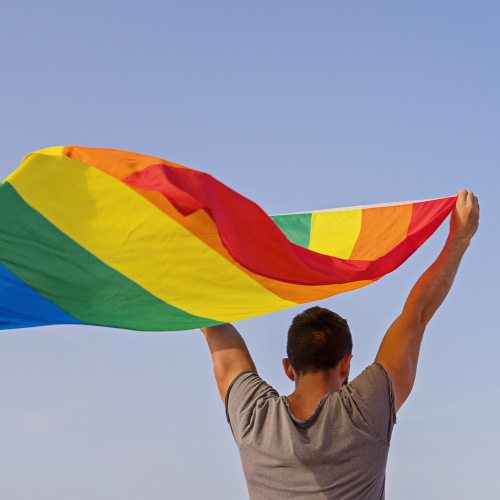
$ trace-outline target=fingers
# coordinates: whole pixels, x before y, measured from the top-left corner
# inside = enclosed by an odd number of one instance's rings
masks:
[[[459,202],[464,203],[469,203],[473,205],[474,207],[478,209],[479,205],[477,196],[475,196],[473,192],[462,189],[461,188],[458,192],[458,196],[457,203]]]
[[[465,202],[467,197],[467,191],[463,189],[460,189],[458,192],[458,197],[457,202]]]

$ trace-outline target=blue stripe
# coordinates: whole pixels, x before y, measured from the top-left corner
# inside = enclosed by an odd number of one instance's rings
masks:
[[[83,324],[43,297],[37,292],[19,279],[9,270],[4,265],[0,263],[0,330],[5,329],[13,329],[58,324]]]

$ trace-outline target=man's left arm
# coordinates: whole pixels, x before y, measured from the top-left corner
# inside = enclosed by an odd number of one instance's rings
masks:
[[[407,300],[402,313],[394,322],[385,335],[375,360],[385,368],[391,379],[395,397],[395,408],[397,412],[408,397],[414,386],[421,343],[427,325],[446,297],[452,285],[463,256],[478,227],[479,217],[479,206],[477,198],[472,193],[460,189],[455,209],[451,216],[450,225],[450,233],[445,246],[435,263],[422,275],[413,288]]]
[[[214,326],[201,329],[205,336],[211,353],[214,364],[214,373],[221,398],[224,403],[227,390],[233,379],[240,373],[248,370],[253,371],[257,371],[246,345],[242,337],[233,325],[229,324]]]

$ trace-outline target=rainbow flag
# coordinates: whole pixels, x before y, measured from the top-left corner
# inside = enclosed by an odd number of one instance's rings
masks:
[[[236,321],[328,297],[368,285],[396,269],[424,243],[454,208],[456,197],[414,202],[355,207],[269,217],[260,207],[205,173],[153,157],[124,151],[69,146],[45,149],[28,155],[18,169],[0,185],[0,329],[59,324],[84,324],[153,331],[184,330]]]

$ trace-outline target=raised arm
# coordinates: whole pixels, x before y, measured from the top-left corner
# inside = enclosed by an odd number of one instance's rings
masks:
[[[472,192],[460,190],[455,208],[451,216],[449,236],[443,250],[437,259],[415,284],[406,302],[402,313],[393,323],[384,337],[378,352],[376,359],[388,372],[392,382],[395,396],[395,406],[397,412],[408,397],[414,385],[420,348],[425,328],[446,297],[452,285],[462,258],[471,240],[478,228],[479,214],[479,206],[477,198]]]
[[[210,327],[201,329],[205,336],[211,353],[214,364],[214,373],[221,398],[224,403],[227,390],[233,379],[240,373],[247,370],[257,371],[244,340],[234,326],[230,324]]]

